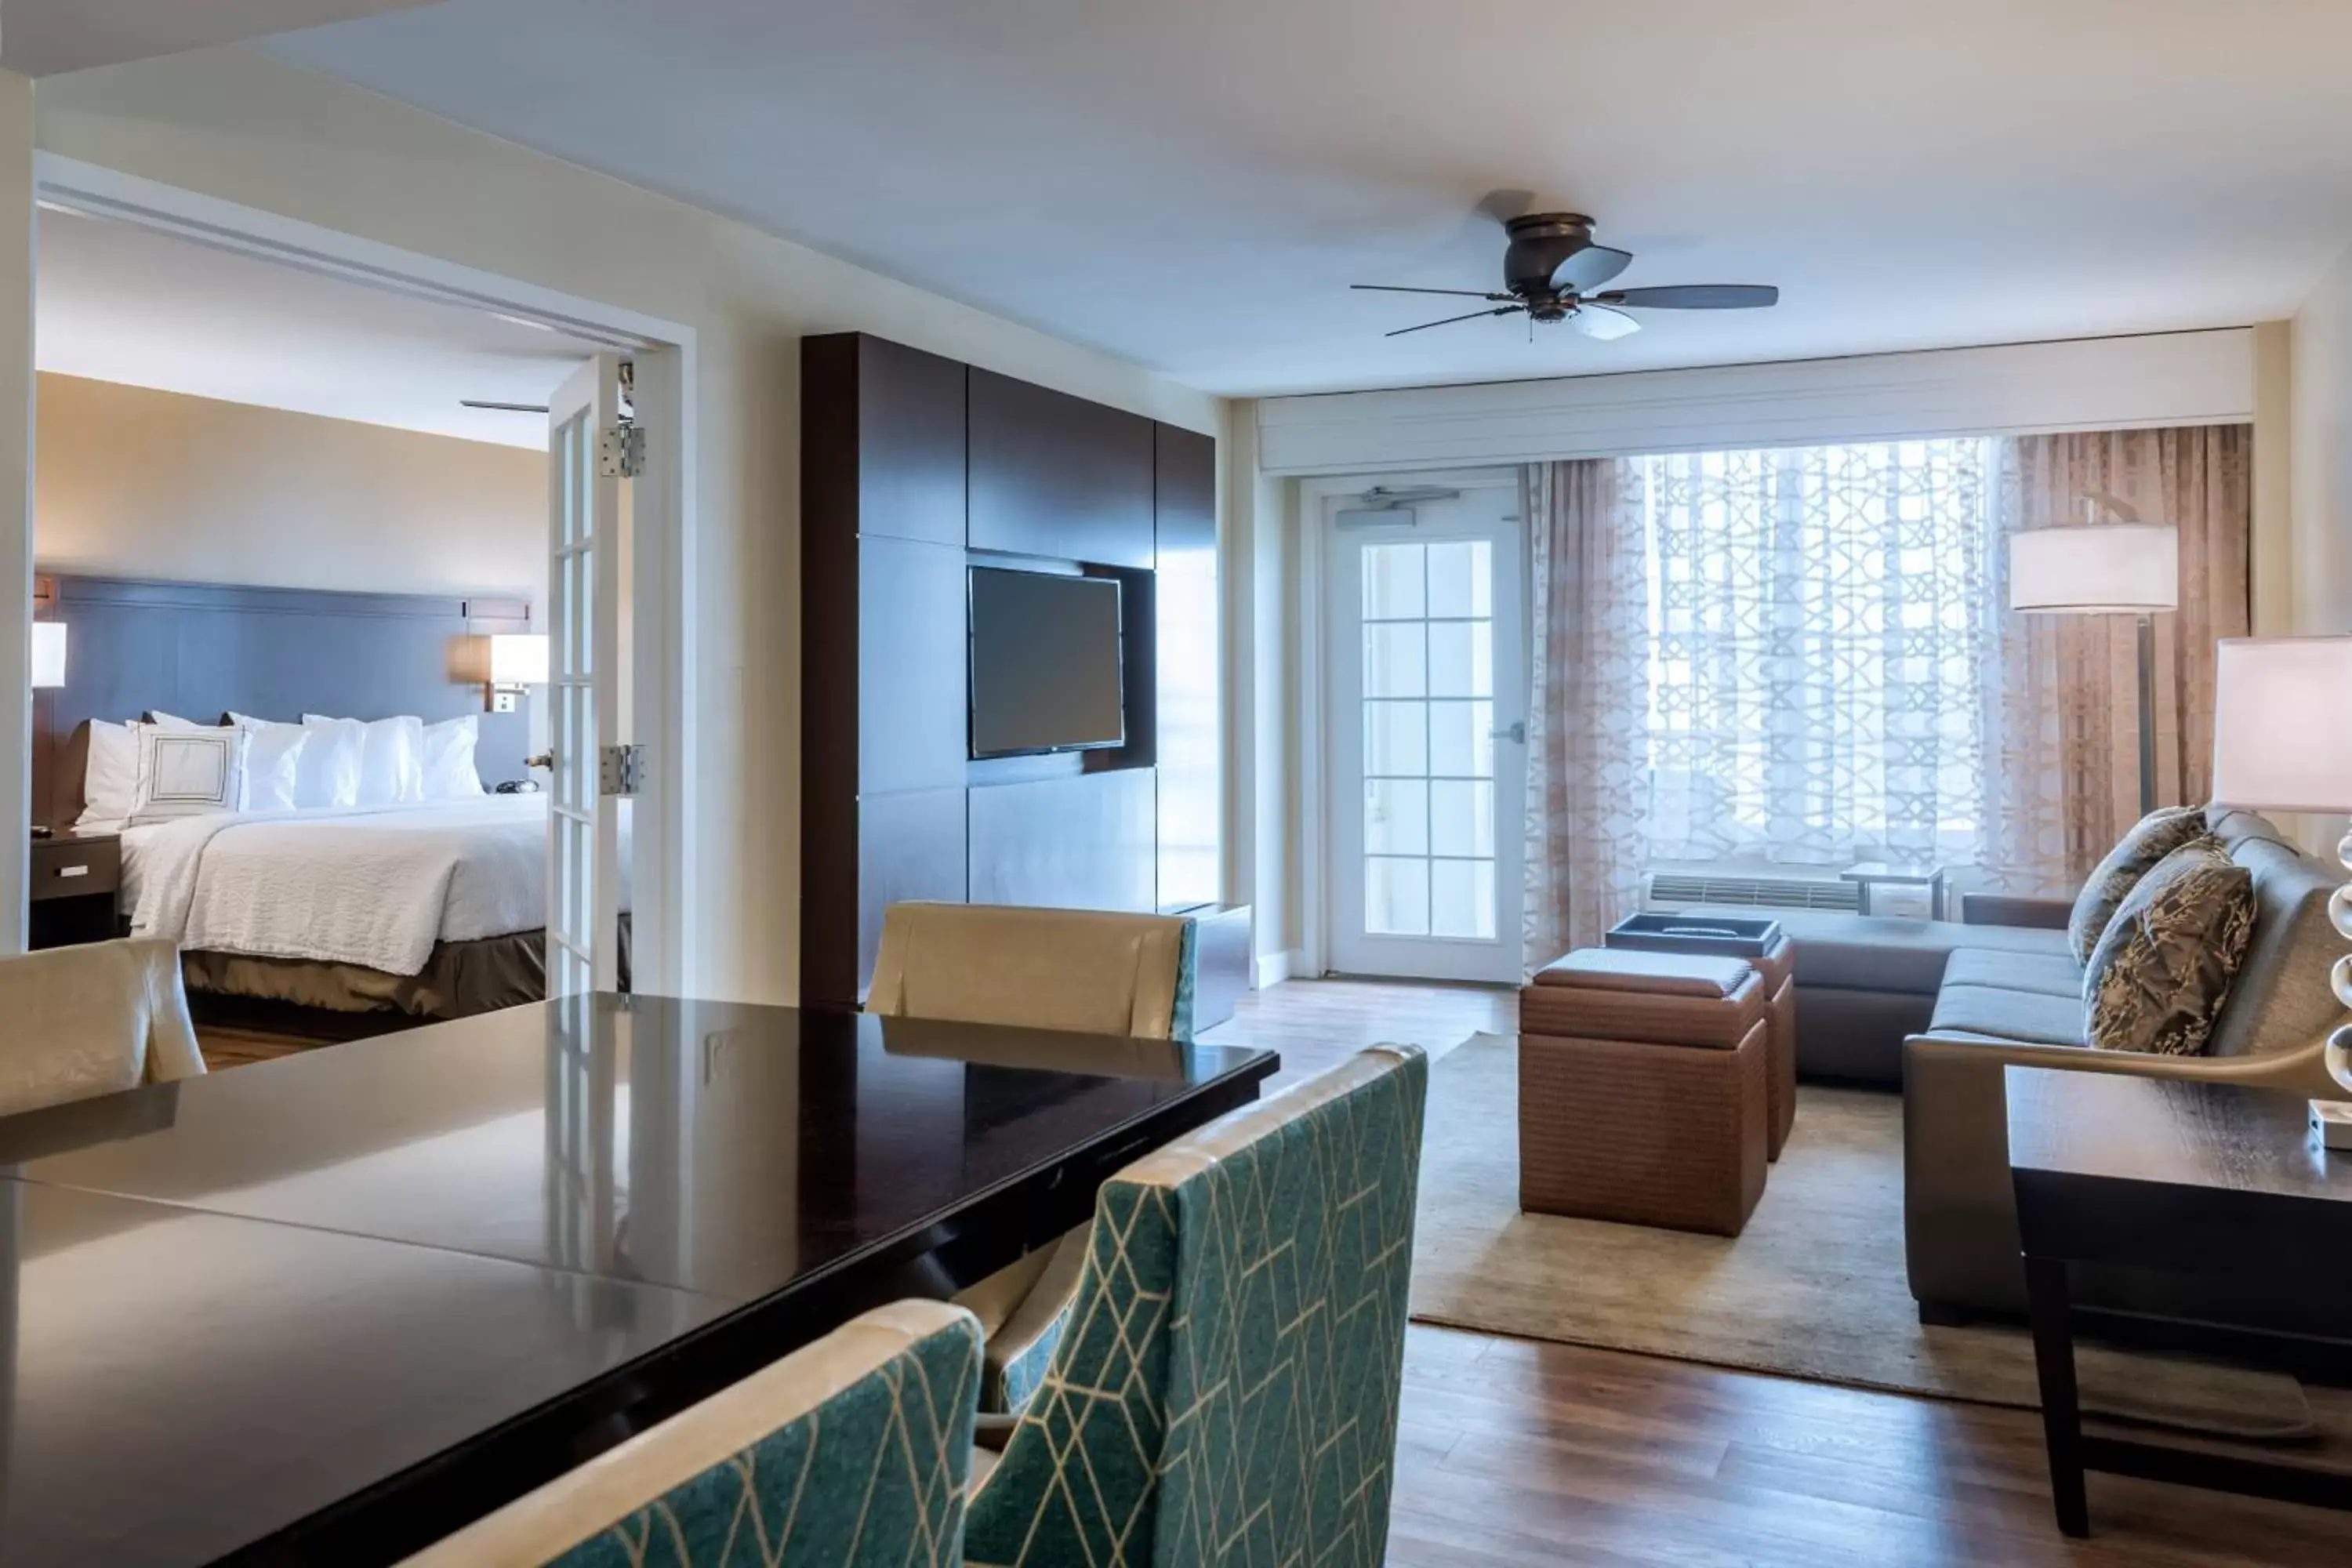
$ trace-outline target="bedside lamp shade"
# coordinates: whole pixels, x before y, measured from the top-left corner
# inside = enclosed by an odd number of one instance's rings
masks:
[[[2291,812],[2329,813],[2352,811],[2352,636],[2318,637],[2224,639],[2217,643],[2213,797],[2215,804]]]
[[[549,638],[541,634],[499,634],[489,637],[489,682],[496,687],[523,687],[547,684],[549,677]]]
[[[2178,608],[2179,536],[2176,528],[2135,522],[2032,530],[2010,535],[2011,608],[2038,614],[2144,614]]]
[[[37,689],[55,689],[63,687],[66,680],[68,648],[68,628],[66,624],[54,621],[37,621],[31,624],[30,663],[30,687]]]

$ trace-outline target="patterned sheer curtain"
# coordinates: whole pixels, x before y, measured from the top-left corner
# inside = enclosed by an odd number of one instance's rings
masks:
[[[1981,854],[1979,684],[1998,659],[1987,516],[1992,448],[1981,438],[1675,455],[1645,459],[1651,647],[1647,721],[1652,799],[1650,857],[1662,862],[1737,860],[1827,868],[1882,856],[1973,866]]]
[[[1638,460],[1598,459],[1529,466],[1523,473],[1522,516],[1529,521],[1533,664],[1529,700],[1528,879],[1525,921],[1526,962],[1531,970],[1573,947],[1597,945],[1609,927],[1638,907],[1650,853],[1647,833],[1649,600],[1643,468]]]
[[[2009,438],[1997,442],[1995,603],[2007,605],[2006,534],[2081,520],[2080,494],[2103,490],[2133,504],[2145,521],[2175,524],[2180,542],[2179,611],[2156,617],[2158,804],[2201,803],[2210,794],[2215,641],[2249,632],[2252,428],[2235,426],[2080,433]],[[1988,830],[1987,871],[1997,883],[2016,891],[2069,894],[2138,814],[2137,639],[2133,616],[2004,616],[1997,675],[1983,684],[1983,723],[1989,756],[1979,814]]]

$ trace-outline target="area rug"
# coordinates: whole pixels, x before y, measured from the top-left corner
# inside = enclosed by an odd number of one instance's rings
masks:
[[[1517,1212],[1516,1039],[1481,1034],[1439,1058],[1432,1071],[1411,1298],[1412,1317],[1420,1321],[1772,1373],[1821,1381],[2028,1408],[2039,1406],[2030,1336],[2021,1328],[1923,1328],[1905,1279],[1900,1099],[1864,1090],[1801,1088],[1796,1127],[1748,1226],[1737,1239]],[[2276,1440],[2311,1436],[2314,1418],[2300,1384],[2291,1376],[2084,1346],[2077,1358],[2085,1411],[2217,1436]]]

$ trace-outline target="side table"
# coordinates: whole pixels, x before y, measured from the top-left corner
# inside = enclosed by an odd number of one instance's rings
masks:
[[[2074,1538],[2089,1535],[2084,1472],[2093,1469],[2336,1508],[2352,1508],[2352,1474],[2083,1432],[2074,1356],[2069,1266],[2081,1263],[2219,1275],[2343,1303],[2352,1317],[2352,1155],[2327,1152],[2308,1133],[2306,1100],[2278,1090],[2126,1074],[2016,1067],[2006,1068],[2009,1142],[2053,1491],[2060,1530]]]
[[[1945,868],[1932,864],[1912,865],[1875,860],[1855,863],[1840,873],[1840,879],[1858,884],[1856,913],[1866,915],[1873,914],[1873,889],[1879,885],[1926,887],[1928,890],[1930,918],[1940,921],[1948,918],[1948,892]]]

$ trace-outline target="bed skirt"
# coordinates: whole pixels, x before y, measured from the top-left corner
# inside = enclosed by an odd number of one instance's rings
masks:
[[[274,958],[217,951],[193,950],[183,954],[184,979],[191,993],[275,1003],[339,1014],[394,1014],[421,1020],[446,1020],[541,1001],[546,996],[545,931],[534,931],[488,938],[436,943],[425,967],[415,975],[403,975],[352,964]],[[620,971],[625,989],[630,968],[631,927],[625,912],[620,925]]]

